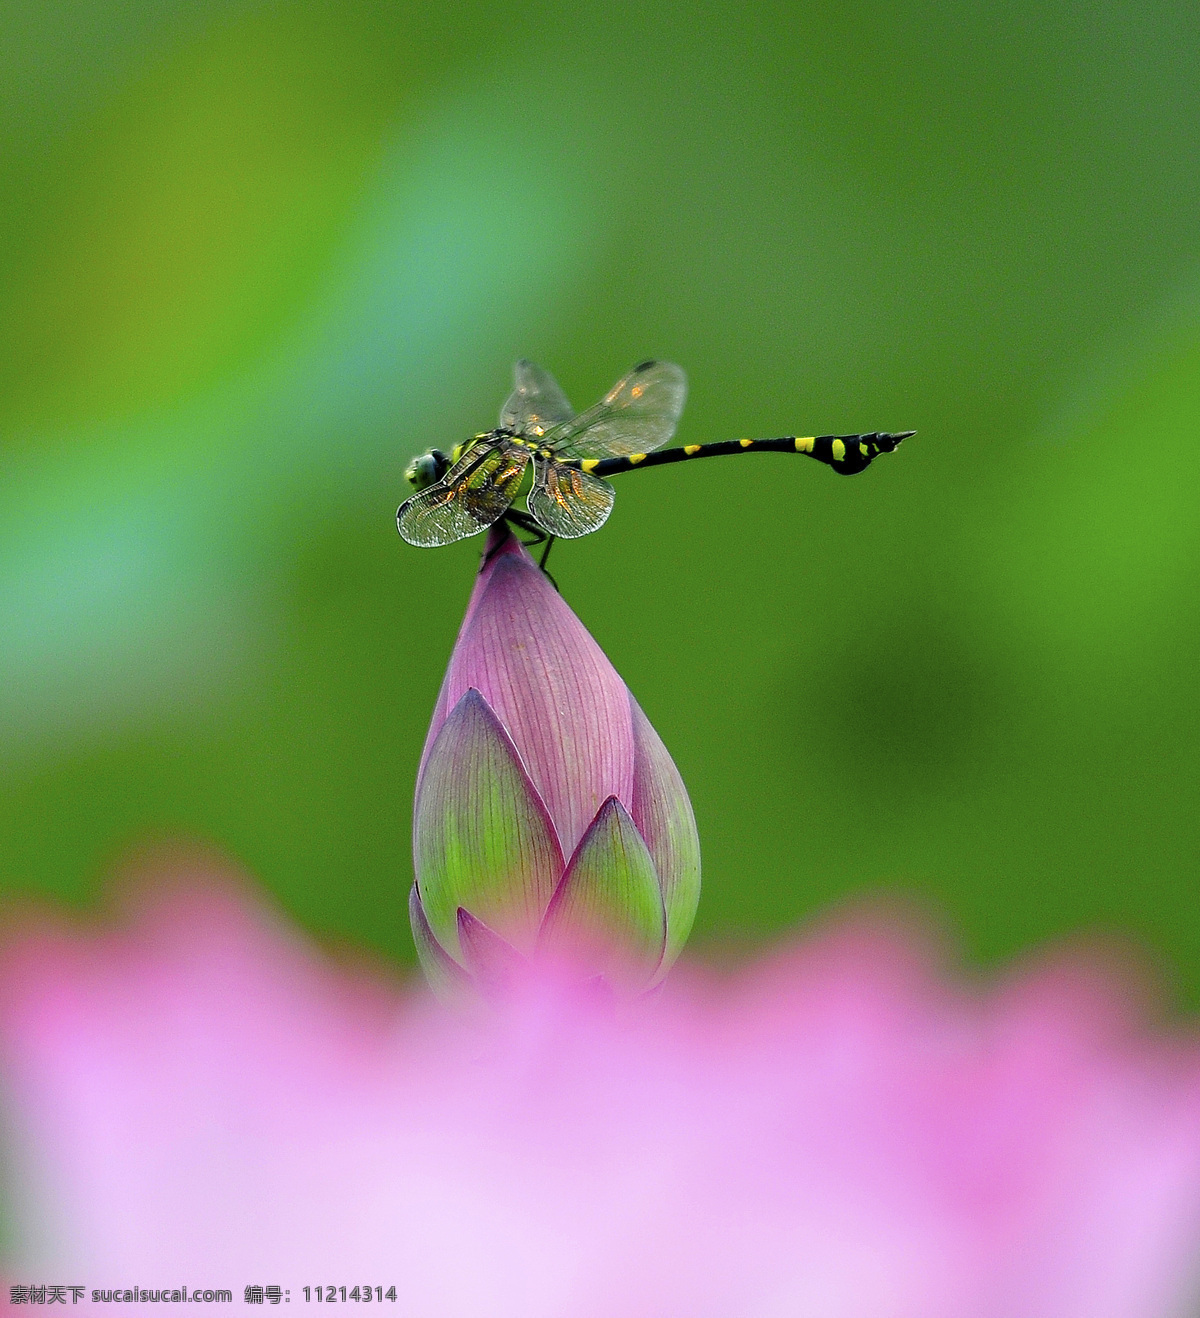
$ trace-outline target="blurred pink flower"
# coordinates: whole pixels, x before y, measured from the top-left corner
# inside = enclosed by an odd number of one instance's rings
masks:
[[[1084,961],[1031,968],[984,994],[953,986],[919,938],[884,920],[831,927],[726,980],[684,967],[654,997],[621,1004],[534,983],[486,1017],[467,1020],[367,973],[337,969],[248,897],[209,876],[143,902],[130,927],[103,933],[50,921],[15,932],[0,962],[0,1049],[21,1218],[5,1271],[10,1281],[232,1287],[280,1283],[298,1304],[305,1283],[395,1285],[405,1318],[651,1318],[1178,1318],[1195,1299],[1200,1239],[1200,1046],[1150,1035],[1131,1013],[1129,988]]]
[[[468,974],[483,986],[513,979],[534,954],[579,960],[585,972],[635,990],[661,979],[688,937],[700,893],[700,850],[692,811],[681,777],[657,734],[598,645],[508,529],[495,526],[439,695],[422,758],[414,811],[415,884],[410,901],[413,932],[423,966],[435,988],[446,989]]]

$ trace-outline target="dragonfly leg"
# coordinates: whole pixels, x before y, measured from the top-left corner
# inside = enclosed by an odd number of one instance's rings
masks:
[[[533,537],[526,546],[535,546],[547,540],[547,534],[533,518],[527,514],[511,508],[504,515],[505,520]]]
[[[546,568],[546,563],[550,551],[555,541],[555,537],[551,535],[547,537],[545,547],[539,561],[539,568],[551,583],[561,595],[561,591],[554,577],[550,574]]]
[[[547,533],[531,516],[510,508],[503,516],[506,521],[529,535],[531,539],[521,542],[527,548],[533,548],[540,544],[545,544],[545,548],[541,556],[539,567],[558,591],[557,581],[545,570],[545,563],[555,538]],[[494,550],[484,557],[483,561],[485,565],[489,560]]]
[[[534,547],[544,541],[547,537],[546,533],[529,517],[511,509],[503,515],[501,520],[531,534],[534,538],[529,541],[520,541],[527,547]],[[481,566],[487,564],[500,547],[499,545],[484,554]]]
[[[539,567],[551,582],[555,589],[559,589],[556,581],[546,569],[545,565],[551,548],[555,540],[554,536],[549,534],[529,515],[510,509],[505,515],[510,522],[531,536],[530,540],[523,542],[527,548],[533,548],[540,544],[545,544],[539,563]]]

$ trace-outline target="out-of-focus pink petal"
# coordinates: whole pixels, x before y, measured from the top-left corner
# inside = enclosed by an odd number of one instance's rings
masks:
[[[440,727],[469,688],[478,690],[506,728],[536,789],[550,812],[564,855],[570,855],[607,796],[615,796],[628,807],[632,798],[634,749],[629,697],[624,683],[586,629],[507,528],[489,533],[490,558],[479,574],[439,697],[422,761],[422,776]]]
[[[630,814],[652,857],[660,883],[667,922],[666,946],[659,973],[663,975],[681,951],[691,930],[700,894],[700,846],[693,813],[682,779],[663,742],[639,706],[630,698],[635,747],[633,800]]]
[[[131,931],[25,930],[0,959],[0,1047],[8,1134],[16,1143],[20,1217],[4,1268],[9,1280],[240,1286],[253,1281],[297,1287],[320,1278],[396,1283],[399,1314],[501,1318],[780,1318],[1175,1318],[1195,1310],[1200,1239],[1200,1050],[1195,1039],[1153,1038],[1128,1010],[1128,993],[1101,972],[1068,965],[1026,972],[988,993],[955,987],[919,943],[891,924],[820,931],[767,962],[719,981],[682,968],[654,998],[615,1006],[551,983],[508,998],[489,1018],[465,1021],[412,994],[340,972],[245,900],[212,888],[183,891],[143,913]]]
[[[550,817],[523,767],[506,732],[478,690],[469,688],[455,706],[431,749],[420,780],[414,815],[414,863],[420,900],[432,934],[452,956],[458,949],[457,909],[465,907],[523,951],[533,948],[546,907],[560,879],[564,862]]]

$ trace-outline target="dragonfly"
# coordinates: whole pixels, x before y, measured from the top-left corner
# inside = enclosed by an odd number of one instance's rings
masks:
[[[542,568],[555,538],[574,539],[598,530],[608,519],[615,497],[607,478],[631,470],[687,460],[752,451],[780,451],[804,454],[847,476],[863,471],[879,455],[892,452],[916,431],[735,440],[663,449],[673,436],[686,398],[686,374],[674,363],[651,360],[635,365],[592,407],[577,415],[551,373],[523,358],[514,367],[514,389],[502,407],[497,428],[477,435],[448,454],[436,448],[412,460],[404,475],[416,491],[397,511],[398,532],[408,543],[422,548],[446,545],[480,533],[503,518],[535,537],[529,544],[545,543]],[[531,462],[534,470],[524,512],[513,507]]]

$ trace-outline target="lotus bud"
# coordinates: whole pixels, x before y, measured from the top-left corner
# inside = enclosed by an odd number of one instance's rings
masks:
[[[528,966],[552,959],[627,992],[648,989],[661,980],[688,937],[700,893],[700,855],[694,818],[682,779],[660,739],[604,653],[506,526],[494,529],[437,701],[420,766],[414,812],[415,884],[409,901],[414,937],[425,974],[439,992],[470,983],[487,993],[511,981]]]

